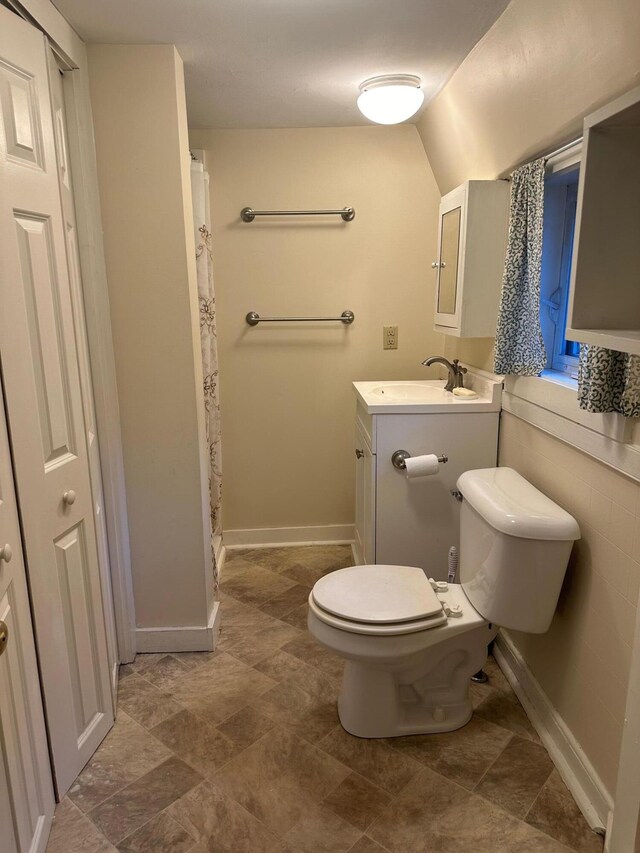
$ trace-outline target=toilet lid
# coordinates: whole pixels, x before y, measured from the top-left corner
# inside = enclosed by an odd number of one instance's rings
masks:
[[[372,624],[402,623],[428,618],[442,613],[442,606],[422,568],[402,566],[366,565],[346,568],[332,572],[319,580],[313,588],[312,597],[317,606],[327,612],[343,619]]]

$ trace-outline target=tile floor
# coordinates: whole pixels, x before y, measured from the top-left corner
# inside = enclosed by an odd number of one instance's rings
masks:
[[[340,546],[232,551],[223,569],[222,633],[215,653],[144,654],[122,669],[117,723],[57,809],[48,853],[330,853],[602,853],[601,839],[590,831],[513,693],[492,658],[488,661],[489,685],[472,685],[475,714],[469,725],[454,733],[377,741],[360,740],[345,733],[338,723],[335,705],[342,663],[311,640],[306,631],[306,601],[310,586],[324,573],[351,564],[349,548]]]

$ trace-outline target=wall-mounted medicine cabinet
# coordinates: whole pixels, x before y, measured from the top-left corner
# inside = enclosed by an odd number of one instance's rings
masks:
[[[436,277],[435,329],[440,332],[459,337],[491,337],[495,336],[506,249],[509,207],[510,185],[507,181],[472,181],[465,183],[442,198],[439,213],[438,257],[432,264]]]
[[[640,355],[640,86],[585,118],[582,163],[579,184],[568,326],[566,335],[568,339]]]

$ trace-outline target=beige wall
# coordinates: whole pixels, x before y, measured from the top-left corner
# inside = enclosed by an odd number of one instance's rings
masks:
[[[419,121],[418,128],[441,191],[446,192],[467,179],[495,178],[508,173],[515,165],[580,135],[583,115],[638,83],[640,67],[640,4],[635,0],[512,0],[500,19],[481,40]],[[614,793],[634,619],[640,573],[637,526],[638,485],[567,445],[504,413],[500,438],[500,464],[511,465],[576,516],[585,537],[577,544],[559,608],[549,633],[541,636],[514,635],[518,649],[610,791]],[[490,369],[493,362],[492,341],[447,341],[446,353]]]
[[[182,61],[172,46],[88,45],[88,53],[101,205],[124,452],[137,627],[206,626],[210,601],[210,565],[208,517],[205,511],[204,443],[202,389],[187,128]]]
[[[491,180],[537,154],[580,135],[584,115],[640,82],[640,3],[633,0],[512,0],[502,16],[479,42],[419,120],[418,127],[441,192],[446,193],[468,178]]]
[[[350,383],[355,380],[433,377],[419,362],[428,355],[442,352],[442,338],[432,331],[433,279],[430,263],[435,255],[439,194],[414,126],[190,132],[192,147],[205,149],[211,184],[215,284],[218,315],[224,467],[224,530],[236,529],[351,524],[354,517],[354,436],[355,402]],[[336,217],[312,221],[274,219],[242,224],[238,213],[246,205],[264,209],[294,209],[355,206],[356,220],[346,224]],[[264,315],[337,315],[347,308],[355,311],[355,324],[271,325],[249,328],[243,319],[250,309]],[[399,350],[382,351],[382,324],[399,325]]]
[[[510,414],[502,413],[499,464],[513,467],[531,482],[573,514],[580,524],[582,539],[576,543],[557,612],[549,632],[543,635],[510,634],[554,706],[587,753],[610,793],[614,794],[640,580],[640,484],[619,474],[610,468]]]

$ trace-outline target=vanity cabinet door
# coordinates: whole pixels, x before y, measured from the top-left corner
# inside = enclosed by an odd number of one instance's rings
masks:
[[[368,443],[368,439],[361,426],[358,422],[356,428],[356,500],[355,523],[355,540],[356,562],[361,565],[375,563],[375,496],[376,492],[375,473],[375,458]]]
[[[456,328],[459,324],[461,293],[460,294],[462,246],[464,218],[464,206],[467,197],[464,186],[445,197],[440,206],[439,219],[438,258],[433,265],[436,271],[436,324]]]

